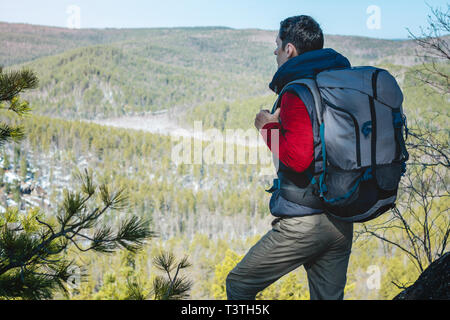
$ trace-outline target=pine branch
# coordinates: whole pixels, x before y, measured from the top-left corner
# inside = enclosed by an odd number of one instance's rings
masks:
[[[176,300],[185,298],[188,296],[188,292],[192,286],[192,282],[187,279],[187,278],[179,276],[180,270],[191,266],[186,257],[183,258],[179,263],[175,263],[175,258],[173,254],[169,252],[162,252],[152,259],[154,264],[160,270],[165,272],[167,279],[159,276],[154,279],[153,288],[154,296],[156,300]],[[176,268],[175,275],[170,274]]]
[[[0,123],[0,146],[1,146],[6,143],[11,141],[16,142],[16,143],[21,141],[24,137],[24,130],[22,126],[12,126],[4,123]]]
[[[39,82],[37,77],[34,72],[28,69],[25,69],[18,71],[0,72],[0,101],[11,101],[18,95],[25,90],[37,88]]]
[[[149,230],[149,221],[134,216],[120,223],[116,232],[112,226],[101,224],[103,215],[109,210],[116,210],[124,208],[127,196],[123,190],[115,193],[110,191],[108,187],[103,186],[98,189],[104,206],[100,208],[89,209],[90,200],[96,193],[92,177],[92,172],[85,171],[80,193],[65,191],[63,203],[58,208],[57,223],[53,224],[45,221],[40,217],[32,218],[40,227],[38,231],[30,233],[18,228],[14,219],[10,221],[5,220],[1,227],[0,234],[0,286],[5,286],[0,292],[0,297],[47,298],[52,297],[52,292],[58,289],[65,292],[65,284],[70,276],[68,269],[72,265],[62,253],[71,245],[81,252],[94,251],[107,253],[122,248],[133,252],[139,249],[146,240],[155,235]],[[88,241],[89,245],[82,247],[78,240]]]

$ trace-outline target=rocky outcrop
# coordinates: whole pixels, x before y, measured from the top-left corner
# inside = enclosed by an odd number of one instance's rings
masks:
[[[428,267],[419,277],[413,285],[407,288],[395,297],[394,300],[450,300],[450,252],[448,252],[432,263]]]

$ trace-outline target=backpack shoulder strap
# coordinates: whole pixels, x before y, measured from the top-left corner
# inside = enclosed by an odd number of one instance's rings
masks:
[[[319,125],[323,123],[322,116],[322,109],[323,111],[322,103],[322,99],[316,82],[315,79],[299,79],[291,82],[285,85],[283,89],[280,93],[275,103],[271,113],[274,113],[279,104],[281,100],[281,98],[284,93],[290,85],[297,84],[302,85],[308,88],[311,93],[313,97],[314,103],[318,121],[319,121]]]

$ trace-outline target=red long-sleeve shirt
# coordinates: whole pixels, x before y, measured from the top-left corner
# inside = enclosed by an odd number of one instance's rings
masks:
[[[287,92],[282,96],[280,115],[281,124],[277,122],[273,122],[265,124],[261,131],[263,137],[270,150],[272,151],[271,130],[279,130],[279,144],[277,157],[281,162],[295,171],[302,172],[308,168],[313,160],[314,156],[314,147],[313,132],[310,118],[305,105],[301,99],[293,93]]]

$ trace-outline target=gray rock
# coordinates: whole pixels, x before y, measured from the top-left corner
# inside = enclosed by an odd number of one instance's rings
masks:
[[[431,264],[428,267],[419,277],[414,284],[407,288],[395,297],[394,300],[450,300],[450,252],[447,252],[442,256]]]

